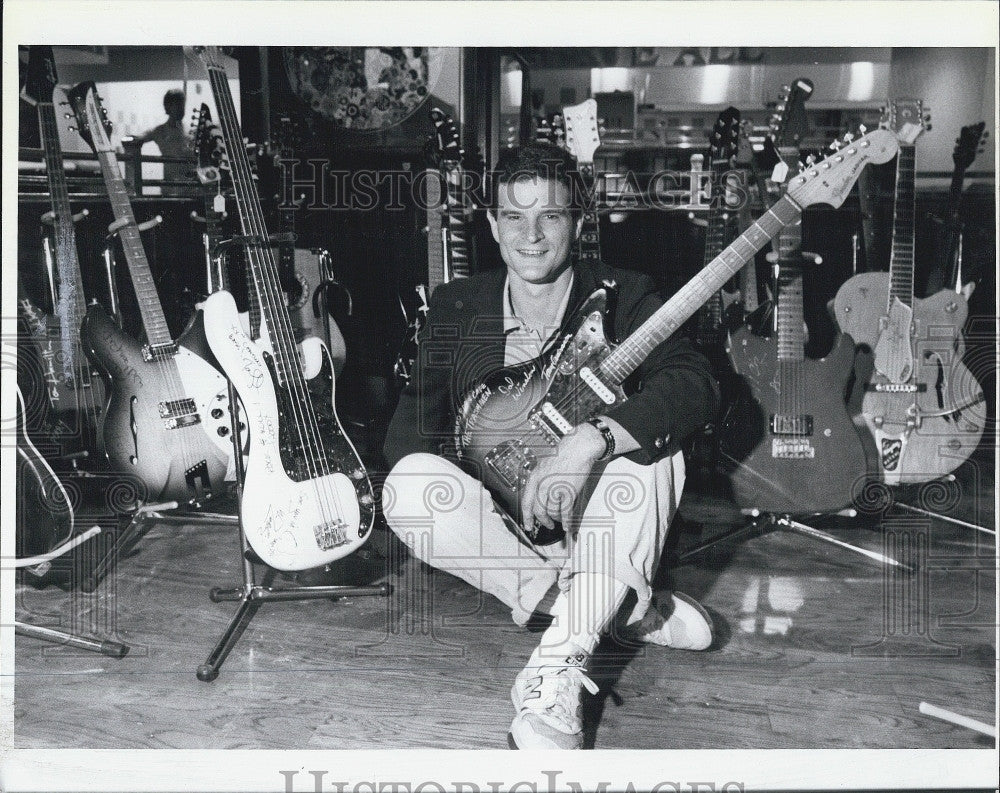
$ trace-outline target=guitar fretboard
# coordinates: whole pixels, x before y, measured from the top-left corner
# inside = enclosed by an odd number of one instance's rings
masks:
[[[900,144],[896,172],[895,200],[890,265],[890,280],[889,301],[897,298],[906,306],[913,305],[914,240],[915,194],[915,145]]]
[[[735,274],[770,240],[785,226],[799,218],[801,211],[800,206],[787,195],[780,199],[729,246],[674,295],[601,363],[602,374],[611,382],[620,383],[646,359],[655,347],[666,339]]]
[[[430,171],[427,178],[428,218],[428,293],[432,294],[436,287],[457,278],[467,277],[471,274],[469,230],[469,209],[464,188],[464,178],[460,163],[447,162],[442,165],[440,172]],[[440,192],[443,182],[445,193]]]
[[[583,221],[577,248],[578,258],[582,261],[600,261],[601,253],[599,218],[597,204],[596,182],[594,162],[580,161],[578,167],[586,189],[586,193],[590,198],[582,213]]]
[[[50,102],[39,102],[37,108],[45,159],[46,171],[53,212],[53,224],[56,254],[56,265],[59,281],[58,300],[55,310],[61,321],[61,339],[64,356],[62,363],[64,375],[71,379],[75,377],[75,359],[79,328],[85,312],[85,297],[77,250],[75,231],[65,174],[54,105]]]
[[[132,208],[130,198],[115,154],[111,151],[99,151],[98,156],[113,212],[119,227],[117,233],[123,248],[139,307],[148,343],[152,347],[167,347],[172,341]]]
[[[703,261],[703,266],[710,264],[725,248],[732,239],[736,236],[734,232],[735,224],[733,214],[727,207],[725,201],[725,186],[719,183],[719,195],[713,195],[707,212]],[[703,345],[715,344],[722,322],[723,304],[721,290],[714,292],[699,314],[696,340]],[[718,174],[726,173],[729,166],[728,160],[717,160],[712,163],[712,170]]]

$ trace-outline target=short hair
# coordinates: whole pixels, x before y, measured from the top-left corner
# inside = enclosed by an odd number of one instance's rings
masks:
[[[569,151],[553,144],[536,142],[501,151],[490,181],[491,187],[489,209],[495,213],[498,203],[500,185],[523,179],[547,179],[564,185],[570,193],[570,208],[573,215],[577,215],[582,211],[580,202],[581,190],[581,182],[576,159]]]
[[[176,101],[185,102],[185,94],[183,90],[178,88],[172,88],[165,92],[163,99],[163,104],[165,108],[171,103]]]

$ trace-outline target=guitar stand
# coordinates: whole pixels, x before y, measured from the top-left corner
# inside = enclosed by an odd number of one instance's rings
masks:
[[[123,658],[130,650],[129,646],[115,641],[95,639],[67,632],[14,620],[15,634],[21,635],[56,644],[94,651],[110,657]],[[45,554],[34,557],[14,560],[14,568],[31,567],[48,565],[52,560],[69,552],[79,545],[101,532],[100,527],[95,526],[60,546]]]
[[[749,516],[750,520],[744,525],[718,535],[687,550],[676,558],[678,562],[682,563],[721,543],[736,537],[753,532],[762,533],[770,529],[785,529],[841,548],[866,557],[879,564],[890,567],[896,567],[907,573],[916,572],[912,566],[902,563],[886,555],[865,549],[837,538],[826,532],[796,520],[786,514],[756,513],[752,511]]]
[[[197,667],[196,676],[200,681],[211,682],[218,677],[221,666],[262,604],[267,601],[286,601],[368,596],[388,596],[390,587],[387,583],[359,586],[294,586],[275,588],[256,582],[253,564],[261,562],[248,543],[242,524],[237,516],[232,516],[239,529],[243,585],[235,588],[213,587],[208,594],[212,602],[234,601],[239,604],[222,635],[204,663]],[[235,388],[230,381],[229,388],[236,475],[237,497],[241,503],[245,473],[239,416],[239,401]]]

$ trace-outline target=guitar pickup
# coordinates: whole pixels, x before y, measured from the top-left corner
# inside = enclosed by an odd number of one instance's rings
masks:
[[[813,419],[811,415],[805,414],[792,415],[784,414],[773,414],[770,418],[770,429],[772,434],[779,435],[811,436],[813,432]]]
[[[314,534],[318,547],[324,551],[346,544],[348,542],[347,531],[347,525],[343,520],[337,520],[314,526]]]
[[[158,345],[144,345],[142,348],[142,358],[147,362],[173,357],[177,354],[178,348],[177,343],[172,342]]]
[[[200,424],[200,416],[197,411],[197,406],[192,398],[184,398],[177,400],[163,401],[159,403],[158,408],[159,415],[164,421],[164,426],[169,430]]]

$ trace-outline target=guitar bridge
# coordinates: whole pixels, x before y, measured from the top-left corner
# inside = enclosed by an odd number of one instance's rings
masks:
[[[537,459],[534,453],[522,442],[514,440],[506,442],[495,447],[484,456],[485,462],[504,483],[510,490],[518,490],[525,476],[537,465]]]
[[[811,443],[808,439],[801,439],[791,440],[775,438],[772,441],[772,457],[776,459],[815,459],[815,450]]]
[[[870,383],[866,385],[865,392],[902,394],[923,393],[927,392],[927,383],[893,383]]]
[[[347,532],[348,526],[343,520],[336,520],[314,526],[314,534],[317,544],[321,551],[325,551],[346,544],[348,541]]]

